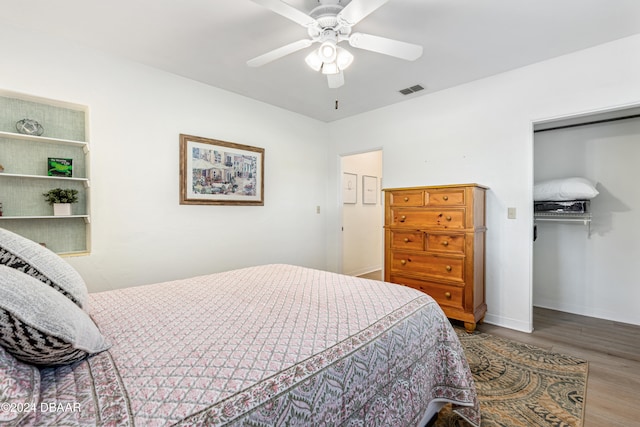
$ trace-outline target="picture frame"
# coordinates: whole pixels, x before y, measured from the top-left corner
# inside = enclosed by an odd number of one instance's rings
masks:
[[[264,148],[256,147],[190,135],[180,134],[180,204],[189,205],[245,205],[264,206]]]
[[[363,204],[377,204],[377,184],[378,178],[374,176],[363,175],[363,182],[362,186],[363,190],[362,194],[363,200]]]
[[[342,184],[343,190],[342,195],[344,204],[357,204],[357,174],[348,173],[344,172],[343,175],[343,180]]]
[[[47,176],[62,177],[66,177],[68,178],[73,177],[73,159],[69,158],[59,158],[47,157]]]

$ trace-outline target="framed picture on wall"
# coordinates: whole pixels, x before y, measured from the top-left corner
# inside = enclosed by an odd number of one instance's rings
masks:
[[[357,175],[350,173],[343,173],[343,181],[342,185],[343,189],[343,203],[348,204],[353,204],[357,203]]]
[[[180,139],[180,204],[223,205],[264,205],[264,149],[235,143],[181,134]]]
[[[363,175],[363,204],[377,204],[377,184],[378,178],[374,176],[369,176]]]

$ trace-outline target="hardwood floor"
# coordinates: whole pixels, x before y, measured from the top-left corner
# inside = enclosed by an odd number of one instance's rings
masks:
[[[534,308],[534,332],[529,334],[484,323],[477,327],[480,331],[530,344],[556,352],[567,354],[587,360],[589,364],[584,422],[584,427],[623,427],[640,426],[640,338],[640,326],[631,325],[540,308]],[[381,280],[381,272],[374,272],[360,277]]]

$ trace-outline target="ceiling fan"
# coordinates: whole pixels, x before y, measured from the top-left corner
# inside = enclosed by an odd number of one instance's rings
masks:
[[[350,46],[383,54],[406,60],[413,61],[422,55],[423,47],[418,45],[368,34],[351,31],[353,26],[390,0],[352,0],[345,5],[346,0],[318,0],[319,5],[307,14],[280,0],[251,0],[307,28],[309,38],[296,41],[249,60],[247,64],[253,67],[261,66],[308,47],[315,43],[320,43],[320,47],[312,51],[304,60],[313,69],[327,75],[329,88],[337,88],[344,84],[344,70],[353,62],[353,55],[348,51],[337,44],[347,40]]]

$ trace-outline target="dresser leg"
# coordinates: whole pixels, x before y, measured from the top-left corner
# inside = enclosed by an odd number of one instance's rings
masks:
[[[476,323],[468,322],[464,322],[464,326],[467,333],[473,333],[476,327]]]

